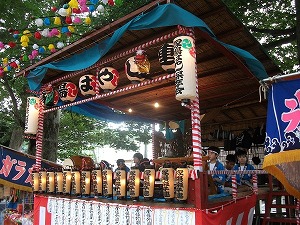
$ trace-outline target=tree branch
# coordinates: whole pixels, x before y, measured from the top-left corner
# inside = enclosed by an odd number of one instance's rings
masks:
[[[292,34],[296,32],[296,27],[285,29],[273,29],[259,28],[252,26],[247,26],[247,28],[254,32],[265,33],[269,34],[273,36],[286,35]]]
[[[289,43],[296,40],[296,34],[293,34],[287,37],[283,38],[282,38],[278,40],[271,42],[267,44],[264,44],[263,47],[267,50],[269,50],[277,46],[281,46],[280,45]]]

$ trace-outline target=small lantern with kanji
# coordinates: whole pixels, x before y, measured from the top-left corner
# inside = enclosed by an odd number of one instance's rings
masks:
[[[98,92],[99,94],[99,83],[97,77],[93,75],[83,75],[79,80],[79,87],[81,94],[88,97],[96,95]]]
[[[80,171],[76,170],[72,170],[71,175],[71,186],[72,188],[71,193],[74,195],[80,195],[81,191],[81,184],[80,180],[81,176]]]
[[[46,178],[47,174],[46,176],[46,171],[42,170],[43,171],[39,171],[39,192],[43,193],[46,192],[46,188],[47,182]]]
[[[180,201],[184,201],[187,200],[188,194],[188,179],[189,173],[188,168],[177,168],[176,171],[175,179],[176,183],[175,193],[176,195],[176,199]]]
[[[63,194],[68,195],[66,194],[70,194],[71,188],[71,177],[72,179],[71,169],[64,169],[63,174]]]
[[[129,193],[130,197],[134,200],[138,200],[140,191],[140,170],[136,167],[132,167],[129,172],[128,181],[128,185]]]
[[[117,70],[111,67],[105,67],[101,69],[98,74],[98,77],[100,88],[104,90],[104,91],[108,91],[113,90],[117,87],[119,78],[119,74]]]
[[[81,194],[84,196],[89,196],[90,194],[91,178],[91,172],[88,170],[82,170],[81,173]]]
[[[161,171],[161,180],[163,187],[163,194],[164,198],[168,201],[173,199],[174,197],[174,169],[172,168],[162,168]]]
[[[74,83],[70,82],[63,82],[63,83],[59,85],[58,90],[60,98],[62,101],[67,103],[72,102],[76,99],[78,93],[78,89],[77,87]]]
[[[126,186],[126,171],[124,170],[116,170],[115,173],[115,185],[116,195],[118,199],[124,199],[126,196],[126,191],[127,193]]]
[[[55,170],[54,176],[55,174],[55,190],[56,194],[60,194],[63,193],[63,172],[60,170],[56,171]]]
[[[54,171],[47,171],[47,193],[54,193],[55,189],[55,184],[54,180],[55,182],[54,175]]]
[[[146,168],[144,171],[144,186],[143,195],[145,200],[149,200],[149,199],[153,198],[154,194],[155,176],[155,169]]]
[[[102,195],[102,172],[100,168],[95,168],[92,172],[92,188],[95,196],[99,196]]]
[[[37,193],[39,190],[39,171],[34,169],[33,169],[31,173],[32,183],[32,189],[34,193]]]
[[[103,169],[102,176],[103,193],[104,196],[108,197],[112,197],[113,193],[113,182],[112,184],[113,178],[113,174],[111,169],[105,169],[104,171]]]

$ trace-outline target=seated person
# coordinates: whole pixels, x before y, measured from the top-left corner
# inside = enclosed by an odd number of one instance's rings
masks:
[[[250,164],[248,164],[248,162],[247,151],[244,149],[239,149],[236,151],[236,155],[238,163],[233,167],[233,170],[236,170],[243,171],[242,174],[237,174],[236,176],[238,187],[239,188],[243,188],[243,186],[253,187],[252,186],[252,175],[250,174],[244,173],[248,170],[254,170],[254,167]],[[250,188],[245,188],[248,189]]]
[[[214,146],[210,146],[207,150],[209,159],[208,168],[210,171],[219,170],[224,170],[224,165],[217,159],[220,153],[220,149],[219,148]],[[224,192],[224,188],[225,176],[224,174],[213,174],[212,177],[214,184],[215,185],[217,189],[217,193],[219,194]]]
[[[135,153],[133,156],[133,160],[135,164],[135,167],[138,167],[141,173],[142,172],[145,170],[145,166],[150,165],[150,163],[149,159],[145,158],[144,158],[142,154],[138,152],[139,153]]]
[[[124,159],[118,159],[117,162],[117,167],[115,171],[118,170],[125,170],[127,174],[130,170],[129,167],[126,166],[125,161]]]
[[[225,163],[225,170],[230,171],[228,170],[232,170],[236,163],[236,158],[234,154],[229,154],[226,156]],[[226,187],[230,187],[232,186],[231,175],[227,174],[225,176],[225,182],[224,186]]]

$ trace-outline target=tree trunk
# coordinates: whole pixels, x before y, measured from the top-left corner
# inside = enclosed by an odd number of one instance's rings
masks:
[[[9,148],[16,150],[21,150],[21,146],[24,140],[23,136],[24,132],[24,129],[22,127],[18,127],[14,129],[12,133],[9,145]]]
[[[46,113],[44,119],[44,124],[43,147],[42,158],[54,162],[56,162],[57,158],[58,140],[59,123],[60,119],[60,111],[54,111],[52,112]]]

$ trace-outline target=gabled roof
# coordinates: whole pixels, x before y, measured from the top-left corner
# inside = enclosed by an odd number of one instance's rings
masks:
[[[268,76],[272,76],[281,72],[280,70],[268,56],[262,47],[241,23],[220,0],[204,1],[181,0],[175,3],[203,21],[213,33],[215,37],[203,29],[195,29],[199,92],[201,113],[206,115],[203,123],[223,123],[261,118],[266,117],[266,103],[258,103],[259,99],[258,90],[260,77],[254,74],[245,63],[245,58],[233,53],[227,49],[225,43],[246,50],[262,63]],[[180,102],[175,99],[175,91],[174,78],[170,78],[148,85],[128,90],[131,84],[125,74],[124,67],[125,61],[136,53],[125,54],[133,49],[158,38],[166,37],[163,42],[145,47],[151,66],[151,78],[154,79],[166,75],[165,71],[161,67],[157,55],[159,48],[164,42],[171,41],[175,38],[171,34],[178,30],[177,25],[139,30],[126,30],[122,36],[102,58],[96,63],[97,67],[91,66],[86,69],[73,72],[62,71],[55,69],[48,69],[41,83],[52,82],[55,87],[62,82],[61,78],[67,76],[66,80],[78,83],[79,78],[85,74],[96,74],[96,70],[105,66],[111,66],[118,70],[120,74],[118,89],[122,91],[112,95],[108,95],[95,101],[126,113],[128,108],[132,108],[132,114],[161,121],[187,119],[190,115],[190,110],[181,106]],[[114,31],[120,28],[130,20],[139,15],[143,15],[156,7],[158,3],[163,3],[167,1],[159,0],[147,5],[119,20],[92,33],[19,73],[25,74],[37,67],[52,62],[57,62],[70,59],[73,55],[83,52],[86,48],[99,43],[106,38],[112,36]],[[153,108],[154,102],[159,102],[160,108]],[[180,19],[181,15],[175,15],[172,19]],[[163,16],[160,20],[164,20]]]

